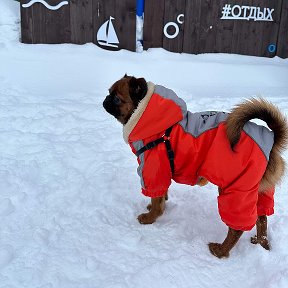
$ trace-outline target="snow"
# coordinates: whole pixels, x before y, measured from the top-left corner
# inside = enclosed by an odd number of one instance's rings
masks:
[[[143,30],[144,20],[143,16],[137,16],[136,14],[136,52],[143,52],[143,44],[142,46],[143,40]]]
[[[122,139],[122,126],[103,110],[102,102],[111,84],[126,73],[169,87],[185,100],[191,111],[219,110],[228,112],[233,105],[249,97],[260,95],[277,104],[284,113],[288,114],[288,60],[217,54],[191,55],[170,53],[161,49],[152,49],[139,54],[126,51],[113,52],[105,51],[92,44],[80,45],[26,45],[19,43],[19,3],[11,0],[0,0],[0,7],[0,266],[0,288],[68,288],[149,287],[184,288],[189,287],[288,288],[288,212],[287,173],[275,196],[275,215],[269,217],[269,235],[272,247],[270,252],[249,243],[250,237],[254,235],[256,229],[245,233],[232,251],[229,259],[220,260],[209,254],[207,242],[224,240],[227,229],[220,219],[217,210],[217,188],[210,184],[202,188],[173,184],[169,192],[170,196],[165,214],[153,225],[143,226],[137,222],[137,215],[144,212],[149,199],[141,195],[136,159]],[[288,152],[283,155],[288,161]]]

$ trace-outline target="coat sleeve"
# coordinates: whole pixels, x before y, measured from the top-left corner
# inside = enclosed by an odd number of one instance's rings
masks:
[[[138,158],[138,162],[139,166],[137,170],[139,176],[141,180],[142,192],[144,195],[152,198],[165,196],[166,193],[171,183],[172,175],[169,160],[168,160],[166,148],[164,143],[162,143],[150,150],[148,150],[141,154]],[[135,154],[135,149],[133,151]]]

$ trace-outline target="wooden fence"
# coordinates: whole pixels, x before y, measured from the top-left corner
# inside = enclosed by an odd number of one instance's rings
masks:
[[[270,57],[279,56],[283,58],[288,58],[288,0],[153,0],[145,0],[144,37],[143,41],[144,49],[155,47],[162,47],[170,51],[196,54],[201,53],[231,53]],[[21,0],[21,13],[22,43],[70,43],[81,44],[92,42],[103,48],[115,50],[124,48],[135,52],[136,32],[136,0],[70,0],[66,1],[60,0]]]
[[[283,58],[288,58],[288,0],[282,0],[273,1],[267,0],[156,0],[146,0],[145,5],[144,49],[155,47],[162,47],[173,52],[181,52],[197,54],[200,53],[231,53],[270,57],[279,56]]]
[[[135,16],[136,10],[136,0],[117,1],[113,0],[70,0],[66,1],[58,0],[21,0],[21,19],[22,43],[47,43],[51,44],[64,43],[69,43],[82,44],[92,42],[103,48],[112,49],[127,49],[135,52],[136,40],[136,20]]]

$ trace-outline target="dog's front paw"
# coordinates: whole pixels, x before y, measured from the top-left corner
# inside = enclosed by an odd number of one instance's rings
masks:
[[[213,255],[221,259],[222,258],[228,258],[229,256],[229,252],[224,251],[221,244],[217,243],[209,243],[208,246],[211,253]]]
[[[156,218],[152,215],[150,214],[152,213],[142,213],[144,214],[140,214],[137,219],[138,219],[139,223],[142,224],[151,224],[155,222]]]

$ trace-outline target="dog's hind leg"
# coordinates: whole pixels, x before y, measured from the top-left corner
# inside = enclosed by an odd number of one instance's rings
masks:
[[[236,244],[242,235],[243,233],[243,231],[239,230],[235,230],[229,227],[228,233],[226,238],[222,244],[218,243],[210,243],[208,244],[210,252],[215,256],[219,258],[224,258],[224,257],[228,258],[229,257],[229,253],[231,250]]]
[[[253,237],[251,237],[251,243],[254,244],[260,244],[264,249],[269,250],[270,250],[270,245],[267,236],[267,216],[265,215],[261,216],[259,216],[256,223],[257,235],[256,235]]]
[[[254,237],[251,237],[251,243],[254,244],[260,244],[264,249],[269,250],[270,250],[270,245],[267,236],[267,216],[271,216],[274,212],[274,198],[275,188],[273,187],[270,189],[259,193],[258,196],[257,208],[258,218],[256,223],[256,227],[257,233]]]

